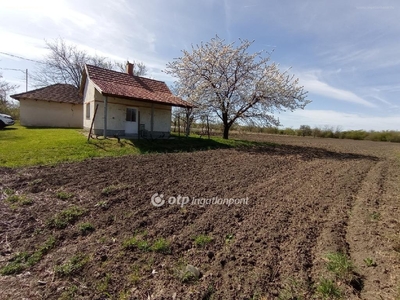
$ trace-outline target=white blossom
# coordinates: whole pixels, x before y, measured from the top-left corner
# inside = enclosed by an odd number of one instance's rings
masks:
[[[263,51],[251,54],[247,52],[253,42],[245,40],[240,40],[240,45],[236,48],[234,43],[228,44],[217,36],[208,42],[192,46],[191,52],[183,50],[183,56],[167,64],[167,68],[165,72],[177,78],[176,89],[179,96],[194,104],[198,110],[216,115],[222,120],[224,127],[224,138],[228,138],[230,127],[238,120],[258,122],[265,124],[279,125],[278,120],[273,116],[273,112],[299,109],[303,109],[310,101],[306,99],[307,93],[296,78],[287,71],[281,72],[278,65],[270,61],[270,55]]]

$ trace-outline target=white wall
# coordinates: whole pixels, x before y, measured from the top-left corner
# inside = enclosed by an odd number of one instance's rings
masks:
[[[91,124],[91,120],[92,120],[95,109],[94,101],[95,99],[95,89],[93,84],[90,80],[86,80],[85,89],[84,88],[83,99],[84,103],[83,104],[83,124],[84,128],[90,128]],[[90,107],[90,118],[86,118],[86,104],[89,103]]]
[[[83,128],[83,113],[82,104],[74,104],[45,101],[36,100],[20,99],[20,119],[21,125],[26,126],[51,127],[68,127]]]
[[[140,113],[140,124],[145,124],[145,129],[149,131],[151,130],[151,111],[152,103],[125,99],[112,97],[108,97],[108,101],[107,126],[108,130],[120,131],[124,131],[125,129],[126,107],[132,107],[137,108]],[[104,97],[96,90],[92,81],[88,80],[85,87],[84,94],[83,116],[84,120],[84,128],[89,129],[90,128],[96,105],[99,104],[94,124],[94,130],[104,129]],[[154,104],[154,126],[152,130],[162,132],[170,132],[171,120],[171,105],[166,105]],[[86,104],[90,102],[90,110],[91,114],[90,119],[86,119]]]

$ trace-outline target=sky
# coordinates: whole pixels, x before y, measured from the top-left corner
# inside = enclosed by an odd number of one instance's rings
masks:
[[[305,109],[276,114],[284,128],[288,127],[297,128],[301,125],[336,128],[343,130],[400,130],[400,16],[400,2],[396,0],[309,0],[298,1],[292,0],[167,0],[115,0],[111,1],[97,0],[0,0],[0,72],[8,82],[19,85],[17,92],[25,91],[25,70],[32,74],[38,66],[34,61],[43,59],[47,52],[45,42],[60,38],[90,53],[108,57],[119,61],[134,60],[143,62],[149,69],[148,75],[152,78],[165,81],[171,87],[175,79],[163,72],[167,63],[181,56],[181,50],[190,50],[191,46],[208,41],[217,35],[228,43],[234,42],[238,45],[239,38],[254,41],[249,51],[255,52],[263,50],[271,53],[271,60],[279,64],[283,72],[289,68],[291,73],[298,77],[312,102]],[[28,79],[29,90],[33,88]]]

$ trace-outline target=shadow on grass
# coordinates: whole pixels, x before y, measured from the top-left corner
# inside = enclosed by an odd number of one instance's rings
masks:
[[[33,129],[46,129],[59,130],[68,129],[82,130],[82,128],[78,127],[57,127],[41,126],[21,126],[22,128],[30,130]]]
[[[315,147],[299,146],[280,144],[276,144],[268,146],[261,145],[244,149],[239,149],[240,151],[244,151],[257,153],[261,153],[271,155],[277,155],[281,156],[296,155],[300,159],[304,160],[321,159],[351,160],[364,159],[374,161],[381,160],[375,156],[352,153],[342,152],[337,152]]]
[[[186,152],[201,151],[217,149],[223,149],[234,148],[237,146],[232,143],[226,143],[213,139],[209,139],[193,137],[173,137],[175,138],[168,139],[150,140],[148,139],[132,140],[130,145],[139,149],[139,153],[173,153]]]
[[[324,159],[351,160],[360,159],[365,159],[374,161],[378,161],[379,157],[352,153],[337,152],[319,148],[299,146],[286,145],[267,142],[253,141],[233,139],[227,140],[213,138],[211,139],[195,137],[174,137],[173,139],[163,140],[129,140],[130,142],[126,144],[137,148],[140,153],[170,153],[189,152],[210,150],[217,149],[233,149],[250,153],[265,154],[273,156],[277,155],[280,156],[297,155],[301,160]]]
[[[19,129],[15,127],[7,127],[9,126],[5,127],[1,129],[0,128],[0,132],[3,131],[11,131]]]

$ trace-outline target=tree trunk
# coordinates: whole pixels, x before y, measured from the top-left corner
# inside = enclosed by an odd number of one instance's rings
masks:
[[[223,133],[223,139],[227,139],[229,138],[229,134],[230,126],[227,125],[229,124],[224,124]]]
[[[229,137],[229,131],[232,124],[229,122],[228,121],[228,115],[225,111],[224,113],[222,113],[223,128],[223,139],[228,139]]]

